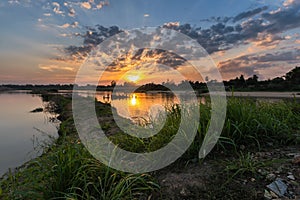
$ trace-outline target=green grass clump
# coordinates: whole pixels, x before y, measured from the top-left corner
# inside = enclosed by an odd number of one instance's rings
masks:
[[[241,152],[238,155],[238,159],[232,160],[226,160],[226,165],[225,172],[230,173],[232,178],[235,176],[239,175],[252,174],[250,175],[256,174],[259,169],[265,166],[265,163],[261,162],[254,158],[253,154],[252,154],[249,152],[245,153]]]
[[[223,137],[229,138],[234,141],[235,144],[241,144],[245,145],[254,144],[259,147],[266,144],[268,142],[279,144],[288,144],[294,142],[300,142],[297,139],[297,134],[299,137],[300,124],[299,126],[300,115],[292,109],[299,103],[295,102],[283,102],[283,101],[271,103],[272,102],[260,102],[253,99],[231,98],[228,100],[227,115],[222,134]]]
[[[143,197],[148,197],[152,192],[157,191],[159,186],[155,183],[153,178],[146,174],[130,174],[117,171],[109,168],[98,161],[91,156],[79,141],[72,142],[68,139],[69,143],[54,148],[45,155],[31,162],[27,168],[19,171],[15,174],[8,174],[7,179],[1,182],[1,187],[4,191],[0,198],[3,199],[101,199],[105,200],[118,199],[131,199]]]

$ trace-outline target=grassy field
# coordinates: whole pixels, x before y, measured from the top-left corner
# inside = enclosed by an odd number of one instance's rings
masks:
[[[209,98],[206,104],[200,106],[201,117],[197,134],[194,141],[185,154],[169,167],[155,172],[144,174],[131,174],[110,169],[92,157],[82,144],[77,134],[72,117],[71,106],[71,99],[61,96],[53,96],[45,95],[44,100],[50,101],[49,110],[60,114],[59,118],[62,122],[59,131],[60,137],[51,144],[43,144],[44,155],[27,163],[14,172],[9,172],[0,180],[0,199],[108,199],[206,199],[258,199],[262,198],[263,187],[266,183],[266,176],[271,171],[287,162],[286,158],[279,156],[264,157],[254,156],[259,152],[271,152],[275,149],[291,146],[299,147],[300,141],[300,104],[295,100],[272,103],[255,101],[254,99],[229,98],[225,123],[221,136],[213,151],[203,160],[198,160],[198,153],[210,122],[210,109]],[[124,149],[133,152],[149,152],[160,148],[169,142],[177,131],[180,121],[181,109],[175,105],[168,108],[166,122],[162,130],[155,136],[145,139],[139,139],[123,133],[116,126],[112,117],[111,106],[97,102],[96,111],[101,125],[112,141]],[[204,188],[196,184],[184,190],[175,191],[170,189],[166,183],[171,176],[165,176],[170,173],[182,175],[196,169],[191,174],[208,179]],[[242,181],[250,179],[248,187],[243,187]],[[293,166],[288,165],[288,170],[292,170]],[[207,170],[204,177],[203,170]],[[194,181],[192,177],[188,182]],[[198,180],[199,183],[204,180]]]

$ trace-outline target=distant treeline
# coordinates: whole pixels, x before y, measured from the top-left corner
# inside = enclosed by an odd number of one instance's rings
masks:
[[[244,91],[300,91],[300,67],[296,67],[284,75],[283,76],[261,81],[257,80],[260,78],[256,75],[253,75],[253,76],[247,79],[245,79],[243,75],[234,79],[232,79],[228,81],[223,81],[224,84],[227,89],[234,89]]]
[[[255,75],[246,79],[245,79],[243,75],[227,81],[223,81],[226,90],[249,91],[300,91],[300,67],[296,67],[290,71],[283,76],[261,81],[259,81],[259,77]],[[118,84],[118,90],[133,88],[139,88],[134,91],[138,92],[153,91],[168,91],[172,89],[185,90],[188,83],[194,90],[197,90],[202,93],[208,92],[206,82],[214,83],[219,83],[215,80],[209,80],[209,77],[207,77],[205,82],[193,81],[182,81],[181,83],[177,84],[171,81],[164,82],[160,84],[150,83],[140,86],[127,82],[120,86]],[[27,84],[25,85],[18,85],[8,84],[0,86],[0,90],[6,90],[10,89],[15,90],[32,90],[32,92],[41,93],[39,92],[44,91],[55,92],[59,90],[72,90],[74,86],[73,84],[60,84],[38,85]],[[97,91],[112,91],[116,86],[116,82],[111,80],[111,84],[106,86],[102,85],[97,86]],[[91,90],[96,87],[92,85],[86,85],[84,86],[76,86],[80,89],[85,90]]]
[[[72,84],[57,84],[41,85],[25,84],[27,85],[8,84],[4,85],[1,85],[0,88],[7,90],[30,90],[34,93],[39,93],[42,91],[53,92],[57,92],[60,90],[73,90],[74,85]],[[110,86],[112,85],[108,85],[106,86],[97,86],[97,90],[113,90],[114,87]],[[80,89],[85,90],[90,90],[95,88],[96,87],[91,85],[88,85],[84,86],[76,86]]]

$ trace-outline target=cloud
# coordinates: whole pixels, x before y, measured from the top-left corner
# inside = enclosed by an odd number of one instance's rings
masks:
[[[180,22],[167,22],[169,23],[164,23],[163,27],[166,28],[176,28],[180,26]]]
[[[258,8],[257,8],[249,11],[243,12],[234,17],[232,20],[234,22],[240,21],[240,20],[251,17],[260,13],[263,11],[268,9],[268,7],[266,6]]]
[[[79,3],[79,5],[83,8],[88,10],[92,9],[93,10],[97,10],[101,9],[105,6],[108,6],[109,4],[109,2],[107,1],[101,1],[98,3],[97,3],[93,0],[87,0],[89,1]]]
[[[217,23],[226,23],[230,21],[231,19],[232,21],[232,17],[212,17],[208,19],[201,19],[200,22],[204,22]]]
[[[61,28],[69,28],[71,25],[68,23],[66,23],[60,26],[57,27]]]
[[[58,2],[54,2],[52,3],[53,7],[53,12],[60,15],[64,14],[64,12],[59,9],[61,8],[59,3]]]
[[[109,4],[109,2],[107,1],[100,1],[99,4],[96,5],[96,9],[100,9],[104,7],[104,6],[108,6]]]
[[[50,13],[44,13],[43,15],[47,17],[49,17],[53,15]]]
[[[78,27],[79,23],[79,22],[76,21],[71,24],[72,28],[74,28]]]
[[[282,42],[291,38],[282,35],[282,33],[295,28],[300,28],[300,1],[295,1],[287,0],[281,7],[271,10],[266,6],[243,12],[233,17],[214,17],[210,19],[216,23],[207,28],[197,27],[193,27],[189,24],[181,24],[178,22],[171,22],[163,24],[162,27],[172,29],[180,32],[194,39],[208,51],[209,55],[218,52],[223,52],[230,49],[236,48],[241,45],[251,44],[255,47],[259,47],[264,50],[276,47]],[[248,55],[225,61],[219,63],[219,66],[223,73],[235,73],[239,72],[247,75],[251,75],[258,70],[270,67],[281,62],[297,62],[296,58],[299,58],[298,51],[291,52],[256,55]],[[70,46],[64,49],[65,54],[67,59],[78,61],[82,60],[87,57],[92,50],[105,39],[122,31],[116,26],[106,28],[100,25],[93,27],[86,27],[86,32],[76,35],[82,38],[82,46]],[[137,62],[144,59],[150,59],[155,56],[160,63],[170,65],[174,68],[183,63],[182,59],[165,54],[161,52],[149,51],[144,49],[131,58]],[[110,70],[117,71],[121,69],[120,67],[126,65],[121,61],[127,58],[120,58],[120,63],[112,64]],[[93,9],[97,4],[92,0],[85,2],[90,5],[88,9]],[[171,57],[171,61],[167,59]]]
[[[111,64],[110,64],[106,70],[110,72],[116,72],[121,71],[125,69],[129,66],[141,66],[146,64],[147,65],[152,68],[156,66],[156,71],[161,71],[161,72],[169,70],[169,67],[176,69],[186,63],[186,60],[176,54],[159,49],[151,49],[143,48],[145,49],[140,49],[133,55],[131,54],[123,55]],[[162,65],[157,65],[160,64]]]
[[[20,5],[20,1],[18,0],[9,0],[8,3],[11,4],[16,4]]]
[[[295,51],[277,52],[273,53],[269,53],[262,55],[258,56],[254,56],[250,59],[253,59],[257,61],[258,62],[277,62],[294,61],[299,61],[300,51],[300,50],[295,50]]]
[[[114,35],[121,32],[121,31],[117,26],[113,26],[108,28],[98,25],[97,24],[96,28],[86,27],[87,29],[86,33],[84,34],[77,33],[73,34],[62,34],[60,35],[64,37],[73,36],[82,37],[83,39],[83,44],[80,46],[76,46],[72,45],[64,48],[62,50],[66,57],[62,58],[55,58],[58,60],[71,60],[77,62],[79,62],[85,59],[94,47],[95,47],[99,44],[106,38]],[[78,26],[78,22],[74,22],[71,26]]]
[[[283,2],[283,6],[287,7],[297,4],[299,4],[299,1],[297,0],[298,1],[294,0],[287,0]]]
[[[218,67],[223,74],[236,74],[238,73],[243,74],[247,76],[251,76],[256,73],[257,74],[259,70],[265,69],[284,64],[284,65],[288,64],[292,64],[299,63],[300,54],[300,50],[295,50],[293,51],[277,52],[271,53],[267,53],[259,55],[255,54],[241,56],[233,59],[229,59],[225,61],[219,62]]]
[[[89,9],[93,8],[92,7],[90,3],[88,2],[83,2],[80,4],[82,8]]]
[[[265,47],[276,47],[280,42],[284,40],[289,39],[289,37],[284,37],[277,35],[268,34],[264,33],[259,33],[257,37],[254,41],[254,43],[256,46]]]
[[[287,7],[282,7],[275,12],[273,11],[267,11],[267,7],[256,8],[250,11],[243,12],[234,17],[232,21],[237,22],[242,21],[238,23],[229,25],[223,21],[229,22],[228,18],[215,17],[214,19],[221,22],[214,24],[209,28],[205,29],[197,28],[192,28],[188,25],[174,26],[165,27],[178,30],[197,40],[210,54],[216,52],[230,49],[238,46],[239,45],[248,44],[252,42],[259,46],[275,46],[287,38],[280,36],[281,33],[295,28],[300,28],[300,1],[287,1],[285,5],[290,5]],[[256,14],[257,18],[250,18]]]
[[[75,70],[71,67],[64,67],[56,65],[55,65],[39,64],[39,69],[41,69],[49,72],[60,71],[73,71]]]
[[[275,12],[271,12],[263,13],[262,16],[269,24],[266,29],[267,32],[272,33],[278,33],[292,29],[300,27],[300,1],[287,1],[283,4],[286,5],[290,5],[279,9]]]
[[[75,28],[77,28],[79,24],[80,23],[76,21],[72,23],[73,24],[66,23],[60,26],[57,27],[61,28],[65,29],[70,27]]]
[[[76,13],[74,9],[75,8],[69,8],[68,16],[69,15],[71,17],[75,17]]]

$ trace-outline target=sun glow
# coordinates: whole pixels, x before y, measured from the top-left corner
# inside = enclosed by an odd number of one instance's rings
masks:
[[[140,78],[140,76],[138,75],[127,75],[126,79],[127,79],[132,82],[137,82]]]

